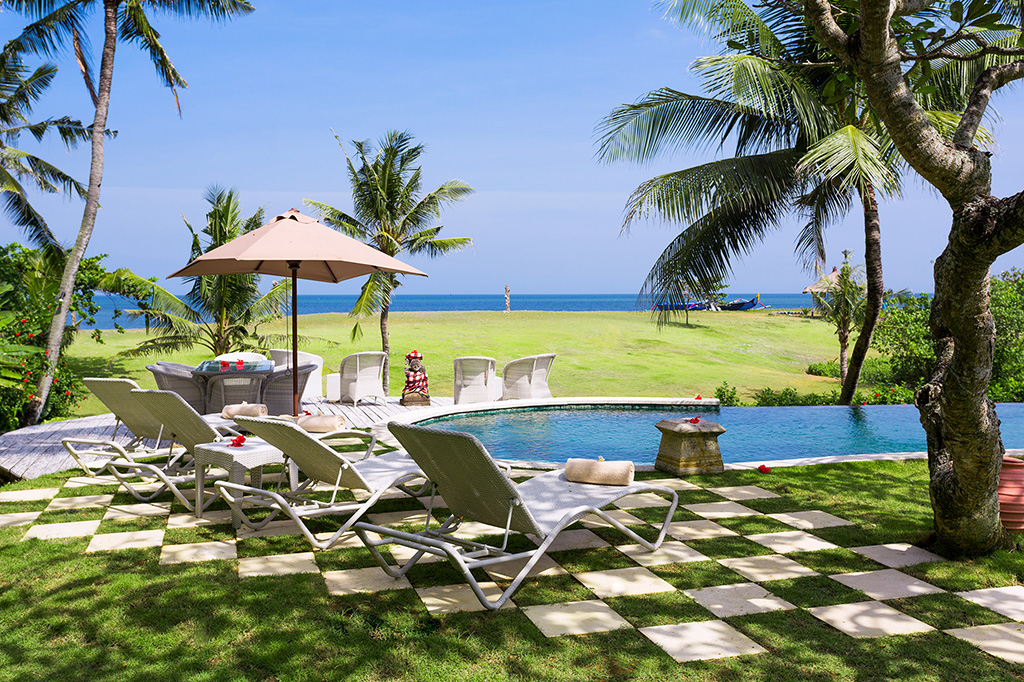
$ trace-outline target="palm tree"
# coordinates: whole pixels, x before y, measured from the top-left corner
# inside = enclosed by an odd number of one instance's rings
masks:
[[[838,270],[834,279],[823,275],[819,281],[822,285],[821,290],[813,293],[814,308],[820,312],[823,319],[835,326],[840,346],[839,365],[841,383],[845,383],[847,375],[847,356],[848,342],[850,334],[863,326],[865,317],[866,290],[863,268],[859,266],[852,266],[849,262],[850,250],[843,250],[844,262]]]
[[[38,420],[52,383],[52,372],[59,358],[62,332],[70,304],[70,292],[93,231],[98,208],[104,161],[104,137],[109,109],[115,50],[119,41],[136,44],[147,53],[161,80],[171,89],[177,103],[177,89],[187,87],[187,83],[176,69],[159,41],[160,35],[150,22],[145,10],[150,9],[189,18],[202,17],[225,20],[252,12],[254,8],[247,0],[199,0],[188,2],[176,0],[0,0],[0,7],[12,10],[33,20],[14,41],[22,50],[51,55],[71,46],[95,109],[91,135],[92,156],[85,208],[75,244],[68,256],[61,280],[59,297],[49,329],[47,340],[49,371],[42,372],[28,418],[31,424]],[[87,52],[85,22],[89,13],[98,6],[103,8],[103,43],[98,78],[95,82]]]
[[[671,2],[669,11],[683,24],[701,16],[731,50],[742,52],[697,60],[693,66],[704,75],[709,97],[694,96],[666,88],[648,94],[632,105],[619,106],[602,124],[599,157],[606,161],[627,160],[646,162],[664,151],[736,140],[736,156],[653,178],[639,186],[628,199],[623,229],[627,231],[636,220],[654,216],[686,225],[653,265],[640,296],[658,300],[681,278],[686,288],[700,291],[711,279],[728,277],[733,256],[748,253],[795,210],[807,220],[797,239],[797,252],[807,268],[824,264],[824,231],[848,213],[856,196],[864,215],[867,294],[865,318],[841,392],[840,403],[851,402],[883,300],[880,227],[876,193],[897,196],[904,164],[872,110],[861,105],[865,99],[860,82],[839,66],[826,61],[797,14],[768,10],[763,17],[740,0],[721,0],[713,3]],[[932,111],[931,118],[951,134],[954,116]]]
[[[126,358],[179,351],[198,345],[209,349],[214,356],[232,351],[261,348],[285,338],[260,337],[257,333],[259,325],[279,318],[290,293],[290,280],[275,284],[267,294],[260,295],[258,274],[210,275],[187,278],[193,284],[190,292],[180,299],[154,283],[125,269],[119,269],[103,281],[103,289],[145,301],[140,309],[126,311],[131,319],[145,317],[148,324],[161,333],[122,353]],[[262,208],[248,218],[242,219],[237,192],[213,186],[207,190],[206,200],[211,206],[205,226],[199,233],[184,221],[192,235],[191,260],[261,226],[265,217]]]
[[[41,215],[34,209],[26,195],[25,183],[41,191],[50,193],[74,191],[84,198],[86,191],[82,185],[56,167],[42,159],[17,148],[21,135],[26,132],[39,141],[53,131],[57,132],[69,149],[90,138],[90,131],[78,121],[68,117],[52,118],[34,123],[30,121],[33,106],[51,84],[57,72],[56,65],[46,63],[30,72],[22,61],[20,47],[17,43],[8,43],[0,53],[0,150],[0,187],[5,213],[12,222],[24,231],[31,243],[36,246],[60,251],[61,247]]]
[[[421,197],[421,167],[416,164],[426,148],[421,144],[413,144],[413,136],[407,132],[389,131],[375,148],[369,141],[352,141],[358,167],[338,139],[346,158],[353,195],[353,210],[351,215],[320,202],[304,200],[326,224],[352,237],[359,239],[393,257],[405,251],[436,257],[460,250],[472,244],[471,238],[439,238],[442,225],[435,225],[443,206],[462,201],[475,191],[461,180],[449,180]],[[389,353],[388,315],[393,290],[402,284],[396,273],[379,272],[369,276],[350,314],[361,318],[380,312],[380,328],[383,353]],[[386,395],[388,387],[388,359],[385,355],[383,385]],[[359,333],[358,322],[353,331],[353,337]]]

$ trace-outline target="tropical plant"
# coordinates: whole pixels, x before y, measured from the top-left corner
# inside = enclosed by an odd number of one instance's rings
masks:
[[[888,0],[860,0],[852,5],[821,0],[804,0],[802,18],[808,21],[823,46],[864,84],[864,94],[904,158],[948,203],[953,218],[946,248],[935,261],[935,283],[929,324],[936,340],[936,363],[927,381],[914,397],[927,435],[930,492],[938,547],[945,553],[970,556],[986,554],[1011,542],[1000,521],[997,485],[1004,450],[994,406],[987,396],[994,363],[996,329],[992,319],[989,270],[996,259],[1024,243],[1024,192],[1005,197],[994,196],[991,156],[977,143],[979,128],[994,94],[1024,77],[1024,54],[1019,27],[1022,16],[1020,4],[973,0],[952,2]],[[960,108],[952,138],[924,113],[930,97],[948,86],[969,94]],[[908,88],[908,72],[921,73],[922,80]]]
[[[694,96],[668,88],[648,93],[635,103],[618,107],[601,123],[600,159],[647,162],[663,152],[735,141],[735,156],[652,178],[636,189],[627,201],[624,232],[641,218],[657,217],[686,226],[653,264],[640,295],[657,301],[681,281],[686,289],[701,289],[708,280],[728,276],[734,256],[750,252],[794,210],[807,221],[795,241],[797,254],[807,267],[824,264],[825,231],[844,217],[857,198],[864,214],[867,291],[865,318],[840,395],[844,405],[852,400],[883,298],[880,229],[876,194],[898,195],[902,162],[871,110],[863,105],[862,85],[846,70],[822,58],[820,46],[812,40],[801,18],[790,12],[758,6],[764,16],[741,0],[721,0],[710,3],[687,1],[666,3],[670,15],[681,23],[702,23],[734,53],[698,59],[693,66],[703,77],[708,96]],[[947,115],[935,111],[930,116],[949,125]]]
[[[405,252],[436,257],[460,250],[472,244],[471,238],[442,238],[438,236],[443,226],[435,224],[443,207],[463,200],[475,191],[461,180],[449,180],[421,196],[421,167],[417,164],[426,147],[415,143],[409,132],[390,131],[374,146],[368,141],[352,141],[356,159],[351,158],[338,138],[338,143],[346,157],[353,198],[352,215],[320,202],[304,200],[326,224],[350,236],[361,240],[392,257]],[[396,273],[377,272],[368,277],[350,314],[357,317],[366,317],[379,312],[382,352],[389,354],[388,316],[392,293],[403,281]],[[386,394],[388,389],[388,359],[386,354],[383,375],[383,386]],[[358,323],[353,327],[353,338],[360,333]]]
[[[174,66],[159,41],[160,35],[150,22],[147,10],[154,10],[188,18],[203,17],[225,20],[252,12],[254,8],[245,0],[198,0],[187,2],[170,0],[2,0],[0,6],[28,17],[32,21],[13,42],[17,49],[50,55],[71,47],[95,109],[94,121],[90,131],[92,152],[88,187],[82,220],[75,243],[68,256],[61,279],[58,296],[47,336],[47,345],[50,370],[42,372],[36,389],[30,422],[37,422],[51,387],[52,371],[59,359],[63,329],[70,305],[70,294],[95,225],[104,165],[104,132],[106,128],[117,41],[135,44],[146,52],[162,82],[171,89],[177,104],[177,89],[187,87],[187,83]],[[102,8],[103,43],[98,80],[94,77],[87,49],[86,18],[97,6]]]
[[[850,250],[843,251],[844,261],[833,279],[823,273],[819,283],[821,287],[819,291],[812,292],[814,307],[824,320],[835,327],[840,346],[839,361],[839,377],[841,383],[845,383],[847,374],[847,351],[850,334],[860,328],[864,324],[866,297],[863,268],[859,266],[852,266],[849,262]]]
[[[144,304],[137,309],[125,311],[131,320],[144,316],[157,335],[148,337],[136,347],[122,353],[126,358],[163,353],[168,354],[198,346],[208,348],[214,356],[233,351],[259,349],[287,340],[283,335],[259,335],[259,325],[279,318],[291,290],[290,280],[277,282],[265,295],[259,291],[260,274],[206,275],[186,278],[192,288],[181,300],[151,280],[142,278],[126,269],[119,269],[101,283],[109,292],[141,298]],[[265,218],[262,207],[246,219],[242,217],[237,192],[213,186],[207,190],[205,199],[212,206],[206,216],[206,225],[198,232],[185,220],[192,237],[191,260],[261,226]]]
[[[78,121],[68,117],[52,118],[37,122],[30,121],[33,106],[50,86],[57,72],[56,65],[46,63],[31,71],[23,64],[20,46],[13,42],[7,44],[0,53],[0,142],[4,151],[0,155],[0,189],[4,210],[9,219],[25,233],[33,245],[60,250],[60,245],[43,218],[32,206],[26,193],[26,185],[45,193],[75,192],[84,198],[86,189],[71,177],[45,160],[18,148],[21,135],[26,132],[37,140],[43,140],[50,132],[56,132],[69,149],[90,138],[90,131]]]

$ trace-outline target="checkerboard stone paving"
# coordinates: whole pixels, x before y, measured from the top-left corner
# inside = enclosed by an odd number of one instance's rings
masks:
[[[592,515],[561,534],[503,610],[519,610],[546,637],[574,636],[632,628],[678,662],[747,655],[766,655],[765,647],[736,628],[744,616],[769,612],[805,612],[850,637],[915,636],[935,629],[899,608],[909,600],[941,595],[970,602],[989,611],[991,624],[943,630],[987,653],[1013,663],[1024,663],[1024,585],[997,587],[952,593],[901,570],[943,559],[915,546],[900,544],[843,547],[814,533],[855,524],[822,510],[780,511],[780,496],[756,486],[702,488],[682,479],[665,479],[650,482],[679,491],[681,504],[663,545],[652,553],[609,528],[606,521]],[[414,590],[426,612],[436,615],[483,610],[467,584],[441,558],[425,555],[407,577],[391,578],[373,562],[352,533],[326,552],[312,551],[292,521],[278,518],[260,529],[232,529],[230,511],[213,507],[199,520],[167,496],[144,504],[133,499],[109,476],[78,476],[58,487],[0,492],[0,532],[23,532],[22,541],[79,541],[86,553],[150,550],[160,565],[208,561],[232,561],[241,580],[296,574],[320,574],[327,593],[348,599],[386,590]],[[850,591],[846,603],[794,604],[771,590],[803,580],[830,580]],[[621,499],[607,514],[649,536],[657,534],[652,522],[665,501],[644,493]],[[422,523],[429,500],[390,495],[368,519],[382,524]],[[637,622],[638,603],[684,599],[693,605],[682,622],[652,625]],[[491,599],[499,595],[523,563],[488,567],[482,589]],[[837,552],[856,557],[857,570],[824,574],[812,568],[814,556]],[[718,571],[714,584],[677,587],[670,580],[685,575],[690,564]],[[458,534],[463,537],[495,534],[495,527],[467,522]],[[405,563],[414,551],[395,545],[388,550],[395,564]],[[758,511],[759,500],[770,500],[771,515]],[[538,538],[511,538],[510,543],[536,543]],[[686,495],[699,495],[699,503],[686,503]],[[519,607],[515,599],[529,592]]]

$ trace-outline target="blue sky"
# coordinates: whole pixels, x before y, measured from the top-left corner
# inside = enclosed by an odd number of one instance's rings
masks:
[[[623,205],[630,191],[649,176],[713,159],[714,154],[676,155],[646,167],[596,162],[594,126],[614,107],[662,85],[697,93],[699,84],[687,68],[693,59],[717,48],[667,21],[645,0],[522,0],[504,4],[469,0],[372,2],[254,0],[256,13],[223,26],[156,16],[166,49],[191,86],[180,94],[183,114],[179,118],[170,91],[160,85],[149,62],[131,45],[118,47],[109,124],[119,135],[107,144],[101,209],[88,254],[108,253],[107,267],[129,267],[142,276],[165,276],[188,262],[189,240],[182,214],[195,226],[204,223],[204,191],[211,183],[239,189],[247,213],[262,205],[273,216],[312,198],[347,210],[351,206],[343,155],[334,139],[377,139],[390,129],[409,130],[429,148],[422,161],[426,188],[455,177],[470,183],[478,193],[443,214],[444,235],[473,237],[474,248],[439,260],[409,259],[431,276],[409,281],[408,294],[501,293],[507,283],[514,293],[636,293],[653,261],[675,233],[672,225],[638,224],[628,237],[620,235]],[[950,220],[948,206],[918,180],[909,182],[904,199],[882,205],[883,256],[887,286],[931,291],[931,262],[944,247]],[[733,291],[797,292],[811,280],[792,256],[795,222],[737,263],[730,287]],[[1020,190],[1021,96],[1012,92],[995,101],[1002,118],[996,130],[1000,145],[993,160],[997,196]],[[64,57],[56,83],[36,109],[37,118],[67,114],[92,121],[90,102],[72,61]],[[39,198],[37,203],[61,240],[72,242],[83,208],[77,200]],[[862,223],[855,214],[828,236],[830,266],[847,247],[862,261]],[[57,141],[35,146],[22,144],[84,180],[88,170],[88,149],[67,153]],[[301,293],[357,293],[358,280],[337,285],[302,282]],[[18,16],[0,13],[0,34],[13,38],[25,23]],[[996,271],[1024,264],[1020,250],[997,261]],[[19,241],[16,229],[0,217],[0,241]],[[184,291],[181,281],[165,280],[171,291]],[[102,39],[94,17],[94,46]]]

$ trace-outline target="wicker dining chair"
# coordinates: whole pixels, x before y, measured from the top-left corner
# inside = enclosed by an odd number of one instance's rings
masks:
[[[206,412],[212,414],[221,412],[226,405],[245,403],[261,403],[263,383],[266,377],[262,374],[240,373],[227,372],[209,377],[207,384],[207,391]]]
[[[203,384],[192,376],[190,366],[174,363],[159,362],[153,365],[145,366],[154,376],[158,390],[172,391],[182,397],[188,405],[201,414],[206,413],[206,391]]]
[[[267,405],[269,415],[289,415],[293,413],[293,394],[292,371],[289,366],[282,366],[277,368],[264,380],[260,402]],[[317,364],[309,363],[298,366],[298,390],[300,398],[300,410],[306,384],[317,369]]]

